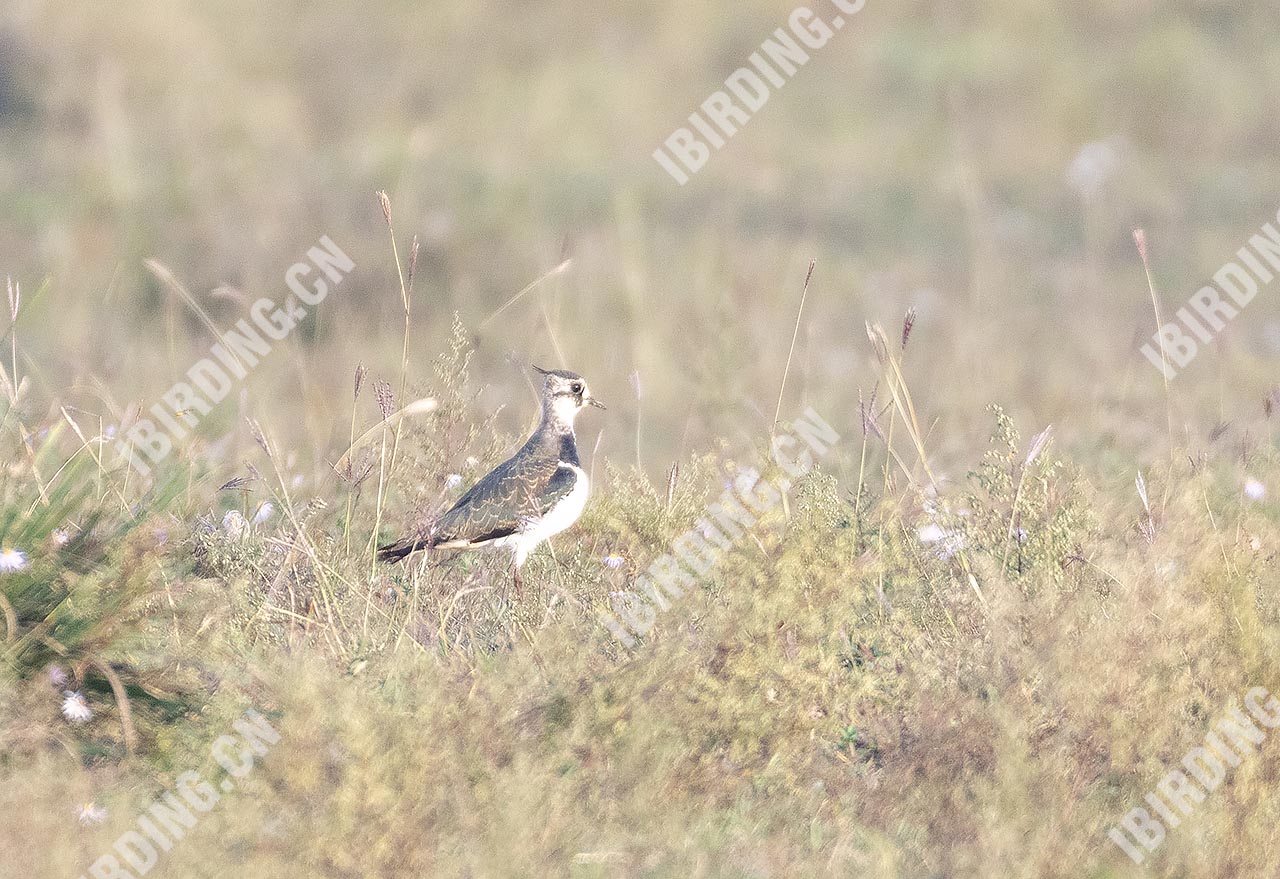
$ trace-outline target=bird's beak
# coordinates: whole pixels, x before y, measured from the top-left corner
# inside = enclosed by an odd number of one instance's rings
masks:
[[[606,411],[607,406],[594,397],[589,397],[585,400],[588,404]]]

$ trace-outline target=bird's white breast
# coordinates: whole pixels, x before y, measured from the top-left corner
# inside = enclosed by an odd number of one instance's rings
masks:
[[[558,467],[573,470],[576,475],[573,489],[543,515],[535,519],[530,519],[515,537],[517,564],[522,563],[524,557],[543,541],[568,528],[578,520],[584,510],[589,494],[589,480],[585,471],[579,466],[561,462]]]
[[[533,530],[541,534],[543,539],[554,535],[566,529],[576,522],[584,510],[589,494],[589,482],[587,474],[581,467],[562,462],[558,467],[573,470],[576,475],[573,489],[533,524]]]

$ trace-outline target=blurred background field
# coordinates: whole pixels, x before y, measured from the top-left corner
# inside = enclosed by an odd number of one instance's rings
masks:
[[[175,875],[835,875],[969,876],[998,861],[1001,875],[1127,875],[1104,833],[1202,733],[1203,722],[1275,667],[1274,511],[1240,496],[1246,478],[1276,490],[1269,412],[1280,341],[1280,306],[1268,288],[1169,387],[1138,351],[1156,327],[1132,230],[1145,228],[1165,314],[1182,305],[1280,208],[1280,8],[1206,0],[870,2],[683,188],[649,155],[792,12],[789,3],[329,2],[8,0],[0,12],[0,273],[21,284],[24,307],[0,347],[26,386],[4,415],[0,539],[32,559],[9,595],[19,624],[6,654],[5,814],[21,810],[0,848],[34,875],[77,875],[248,701],[277,711],[289,751],[244,808],[287,816],[263,843],[260,816],[224,809],[165,866]],[[435,395],[447,416],[415,429],[385,494],[384,533],[445,495],[445,475],[496,462],[534,414],[528,364],[575,369],[611,408],[579,424],[597,476],[595,509],[535,572],[581,605],[570,621],[548,610],[549,587],[521,608],[471,603],[445,624],[450,594],[502,565],[467,561],[422,579],[369,572],[362,548],[375,531],[376,471],[346,518],[347,490],[330,467],[349,443],[356,367],[399,388],[403,326],[399,281],[376,191],[389,193],[400,255],[420,238],[408,358],[409,395]],[[618,550],[637,571],[690,523],[722,477],[707,454],[748,459],[769,434],[808,262],[816,262],[781,414],[812,406],[846,437],[784,530],[788,543],[734,563],[748,596],[717,580],[710,602],[660,627],[644,658],[624,664],[588,610],[622,584],[598,560]],[[326,234],[357,263],[341,287],[199,429],[152,486],[77,457],[60,406],[90,435],[152,405],[215,341],[199,317],[145,266],[159,262],[226,328],[259,296],[283,299],[285,270]],[[996,402],[1022,431],[1004,471],[1048,423],[1064,468],[1044,473],[1035,508],[1047,535],[1013,576],[999,525],[1019,512],[1009,484],[986,485],[969,535],[994,609],[971,606],[961,572],[913,539],[933,501],[864,434],[859,408],[881,378],[865,322],[897,329],[909,306],[919,311],[904,364],[934,470],[959,493],[988,450]],[[1274,764],[1260,764],[1155,863],[1162,876],[1264,875],[1276,856],[1250,829],[1275,818]],[[43,667],[95,658],[115,667],[138,702],[138,753],[123,748],[108,681],[81,669],[100,718],[90,733],[61,721]],[[339,614],[300,633],[262,611],[291,582],[333,598]],[[230,540],[222,517],[271,500],[275,514]],[[80,829],[68,804],[90,798],[110,803],[107,826]],[[656,502],[673,462],[685,473],[675,509]],[[264,475],[248,495],[216,490],[251,466]],[[369,629],[367,594],[403,590]],[[901,678],[847,682],[877,665],[883,649]],[[354,404],[360,431],[380,418],[368,389]],[[492,318],[513,295],[569,257],[571,264]],[[1143,514],[1133,485],[1146,472],[1157,515]],[[75,617],[62,648],[29,645]],[[247,419],[257,420],[279,454],[260,454]]]
[[[1161,392],[1159,377],[1135,351],[1155,328],[1130,229],[1147,228],[1158,282],[1171,309],[1197,290],[1276,209],[1276,10],[1225,3],[871,4],[778,93],[687,187],[675,187],[649,154],[791,11],[777,4],[460,4],[183,4],[135,2],[111,8],[16,0],[4,12],[0,107],[0,245],[5,271],[32,293],[47,276],[51,287],[24,317],[19,341],[42,397],[69,400],[93,412],[156,397],[209,344],[203,326],[144,269],[143,258],[160,260],[226,325],[244,308],[211,292],[225,285],[252,295],[283,293],[283,271],[326,233],[356,260],[357,272],[297,343],[297,359],[257,370],[241,412],[275,420],[317,461],[344,436],[344,393],[357,360],[383,373],[398,368],[401,316],[393,263],[374,191],[389,191],[401,237],[422,237],[412,361],[416,376],[444,340],[454,310],[478,339],[478,375],[504,387],[485,402],[506,403],[526,361],[561,361],[585,374],[617,409],[601,448],[618,456],[629,448],[636,409],[628,374],[641,373],[650,469],[718,435],[755,436],[771,411],[807,261],[820,265],[798,349],[796,395],[831,411],[849,411],[868,380],[863,320],[894,321],[914,303],[929,355],[913,363],[931,411],[962,432],[975,404],[1000,399],[1031,420],[1097,432],[1099,415],[1118,414],[1121,425]],[[1185,397],[1204,391],[1222,421],[1255,414],[1267,382],[1257,361],[1280,347],[1280,318],[1271,298],[1261,297],[1177,387]],[[484,318],[567,255],[573,268],[480,330]],[[503,424],[522,429],[528,410],[515,405]],[[282,418],[281,400],[303,404]]]

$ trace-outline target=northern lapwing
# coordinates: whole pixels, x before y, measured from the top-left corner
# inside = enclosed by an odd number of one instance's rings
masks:
[[[571,371],[534,368],[545,377],[541,395],[541,423],[515,455],[482,478],[425,531],[378,548],[378,558],[385,561],[398,561],[419,550],[440,549],[508,548],[513,552],[513,580],[518,590],[522,587],[521,567],[531,552],[542,542],[572,526],[582,514],[589,494],[589,479],[579,460],[574,431],[575,417],[587,406],[607,408],[591,395],[584,379]]]

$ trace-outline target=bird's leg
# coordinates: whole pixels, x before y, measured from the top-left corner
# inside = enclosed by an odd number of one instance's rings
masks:
[[[521,596],[523,588],[523,579],[520,566],[517,564],[513,564],[512,572],[513,574],[513,580],[516,590],[517,596]]]

